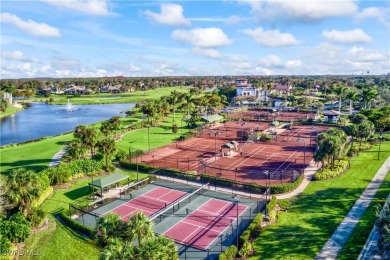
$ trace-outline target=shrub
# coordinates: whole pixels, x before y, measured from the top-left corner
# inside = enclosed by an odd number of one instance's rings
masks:
[[[273,211],[268,212],[268,215],[269,221],[273,221],[276,220],[277,213],[275,210]]]
[[[239,251],[239,255],[242,257],[245,257],[249,255],[249,254],[252,250],[252,246],[251,242],[247,241],[243,244],[243,245]]]
[[[314,178],[316,180],[324,180],[336,177],[344,173],[349,167],[349,162],[346,160],[342,160],[338,161],[335,161],[334,169],[332,170],[331,171],[331,166],[328,164],[324,169],[320,170],[315,173]]]
[[[44,190],[41,193],[41,194],[37,200],[33,201],[32,205],[33,207],[37,207],[41,205],[52,193],[53,192],[53,188],[54,187],[50,186],[48,187]]]
[[[115,156],[116,161],[120,161],[125,159],[128,155],[127,151],[121,148],[119,148],[116,153]]]
[[[109,172],[114,172],[116,169],[115,165],[111,164],[109,164],[106,170]]]
[[[233,260],[237,254],[237,247],[234,245],[231,246],[224,251],[226,252],[221,253],[218,258],[220,260]]]
[[[94,238],[95,233],[94,229],[93,229],[78,222],[74,220],[61,211],[58,215],[61,220],[68,226],[72,229],[85,235],[89,236],[90,238]]]
[[[158,169],[158,167],[156,167],[141,163],[138,163],[138,171],[141,172],[148,173],[153,170]],[[120,161],[120,165],[125,168],[127,169],[136,170],[137,168],[137,163],[130,162],[126,161]]]
[[[31,228],[30,224],[23,215],[19,212],[10,217],[8,220],[1,221],[0,224],[0,234],[6,239],[13,243],[17,243],[24,242],[27,238],[30,232]]]
[[[252,222],[253,223],[256,225],[256,228],[260,226],[263,220],[263,215],[264,214],[260,213],[256,215]]]
[[[268,203],[266,207],[268,213],[269,212],[274,211],[277,205],[277,198],[274,196],[272,196],[272,198],[269,203]]]
[[[33,208],[31,213],[27,216],[27,219],[30,223],[32,227],[36,227],[41,225],[43,222],[46,216],[46,212],[39,208]]]
[[[175,122],[172,126],[172,132],[176,134],[178,131],[178,127],[176,123]]]
[[[290,191],[294,190],[300,185],[303,180],[304,176],[304,174],[301,174],[294,182],[281,184],[271,186],[271,193],[274,194],[279,194],[286,193]]]
[[[240,245],[242,245],[251,238],[251,231],[248,229],[247,229],[240,235],[239,240],[240,238]]]

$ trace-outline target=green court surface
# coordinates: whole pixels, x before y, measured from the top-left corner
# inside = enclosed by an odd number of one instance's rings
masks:
[[[209,186],[202,189],[180,183],[175,183],[162,180],[158,180],[148,185],[105,205],[95,209],[90,213],[85,214],[78,217],[77,221],[94,228],[99,217],[111,211],[118,211],[118,209],[126,210],[127,205],[138,207],[135,203],[131,204],[134,200],[147,198],[149,194],[154,194],[158,191],[166,191],[170,194],[174,193],[181,194],[179,198],[172,197],[170,202],[155,208],[151,206],[153,213],[149,216],[155,223],[154,231],[158,234],[164,234],[180,222],[191,222],[187,217],[195,211],[207,212],[211,214],[207,216],[206,227],[201,222],[198,226],[195,221],[187,225],[194,225],[197,232],[190,245],[185,242],[176,240],[176,242],[180,258],[201,259],[216,259],[219,254],[232,244],[236,244],[238,236],[246,229],[257,213],[263,209],[264,205],[264,199],[256,200],[246,197],[240,196],[238,204],[234,197],[230,194],[215,192]],[[226,203],[230,216],[222,216],[212,212],[221,212],[218,208],[207,211],[202,211],[198,209],[213,202]],[[146,205],[139,204],[141,212]],[[206,242],[200,246],[195,246],[198,240],[198,244],[204,241]],[[239,217],[237,222],[236,208]],[[127,216],[122,219],[128,219]],[[180,237],[181,234],[176,234]]]

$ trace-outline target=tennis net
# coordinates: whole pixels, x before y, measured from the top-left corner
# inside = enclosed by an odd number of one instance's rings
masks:
[[[267,154],[261,154],[250,152],[242,152],[242,156],[256,158],[265,160],[278,161],[285,161],[287,158],[284,156],[276,156],[272,154],[271,155]]]
[[[206,224],[211,224],[218,226],[228,226],[233,223],[236,218],[227,216],[228,215],[221,215],[211,212],[205,211],[198,209],[195,210],[187,208],[186,210],[187,216],[188,219]]]
[[[203,152],[215,152],[215,147],[203,146],[187,145],[183,145],[177,144],[177,148],[184,150],[200,151]]]
[[[167,206],[167,202],[165,201],[150,197],[149,197],[145,195],[142,195],[133,199],[128,202],[130,204],[135,204],[147,207],[153,209],[159,209],[166,208]],[[130,198],[133,198],[132,194],[130,194]]]
[[[207,183],[202,186],[194,191],[185,195],[173,202],[168,205],[166,206],[168,207],[163,208],[157,212],[153,214],[149,217],[151,221],[159,217],[161,218],[165,216],[164,215],[162,215],[168,211],[168,210],[173,209],[173,213],[175,211],[175,207],[177,207],[176,211],[177,210],[179,209],[181,204],[187,202],[185,201],[190,202],[192,198],[199,196],[209,185],[209,183]]]

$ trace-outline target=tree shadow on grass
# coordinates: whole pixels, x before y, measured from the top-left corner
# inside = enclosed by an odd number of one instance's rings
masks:
[[[38,172],[42,170],[47,168],[49,163],[50,163],[51,159],[36,159],[32,160],[20,160],[13,162],[4,162],[0,164],[1,167],[9,167],[11,168],[3,173],[9,173],[11,172],[13,168],[24,168],[28,170],[32,170]],[[40,164],[47,164],[46,166]]]
[[[291,206],[288,211],[279,213],[280,218],[277,223],[262,230],[258,239],[255,240],[254,244],[261,259],[313,259],[322,248],[337,228],[353,206],[364,189],[344,188],[325,188],[309,194],[309,193],[301,195],[291,200]]]
[[[75,200],[79,198],[87,195],[91,193],[90,192],[88,185],[81,187],[65,193],[64,194],[66,197],[72,200]]]

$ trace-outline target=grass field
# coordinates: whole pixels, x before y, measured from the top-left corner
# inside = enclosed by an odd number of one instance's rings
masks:
[[[375,214],[378,206],[383,206],[385,202],[387,197],[390,193],[390,174],[388,174],[385,179],[372,202],[370,204],[368,208],[359,222],[356,227],[351,236],[346,243],[338,256],[337,260],[338,259],[346,260],[351,259],[357,259],[374,225],[377,218],[376,218]]]
[[[11,115],[20,111],[24,109],[22,108],[18,108],[11,106],[12,107],[8,107],[5,112],[0,111],[0,118],[1,118]]]
[[[183,114],[176,111],[175,122],[179,128],[177,133],[175,135],[172,131],[173,119],[172,115],[166,118],[166,121],[157,126],[150,127],[150,148],[153,149],[171,143],[179,138],[181,134],[189,131],[185,123],[181,121]],[[124,135],[121,141],[117,143],[118,147],[128,150],[129,148],[133,151],[138,150],[148,151],[148,128],[143,129],[135,130],[128,133]]]
[[[160,88],[153,90],[129,92],[110,94],[112,93],[102,93],[86,95],[83,95],[76,97],[72,95],[52,95],[48,98],[42,97],[33,97],[27,100],[30,101],[40,101],[44,102],[50,98],[53,98],[53,104],[66,104],[68,98],[72,104],[103,104],[126,103],[135,102],[144,100],[149,99],[157,99],[163,96],[171,95],[169,94],[175,90],[179,92],[188,92],[191,87],[179,86],[176,87],[172,87]]]
[[[57,136],[34,142],[16,146],[10,146],[0,150],[0,162],[1,166],[0,173],[6,173],[14,168],[21,167],[31,170],[39,171],[47,167],[55,153],[62,149],[65,143],[73,138],[73,134],[67,134],[65,135]]]
[[[313,259],[331,236],[346,215],[372,179],[387,157],[390,156],[390,142],[382,143],[382,152],[380,161],[376,160],[377,156],[378,145],[374,145],[370,151],[361,152],[359,156],[351,159],[351,169],[338,178],[322,181],[317,181],[311,182],[303,193],[298,197],[280,202],[289,210],[286,212],[278,212],[278,222],[261,230],[259,237],[254,242],[254,247],[256,251],[256,255],[249,259]]]
[[[19,257],[19,259],[42,259],[46,260],[59,259],[82,259],[89,260],[87,259],[95,260],[99,258],[99,249],[95,246],[91,240],[86,238],[71,230],[62,224],[52,216],[49,216],[49,227],[31,235],[28,239],[24,248],[25,252],[33,252],[40,253],[40,256],[29,256],[27,255]]]

